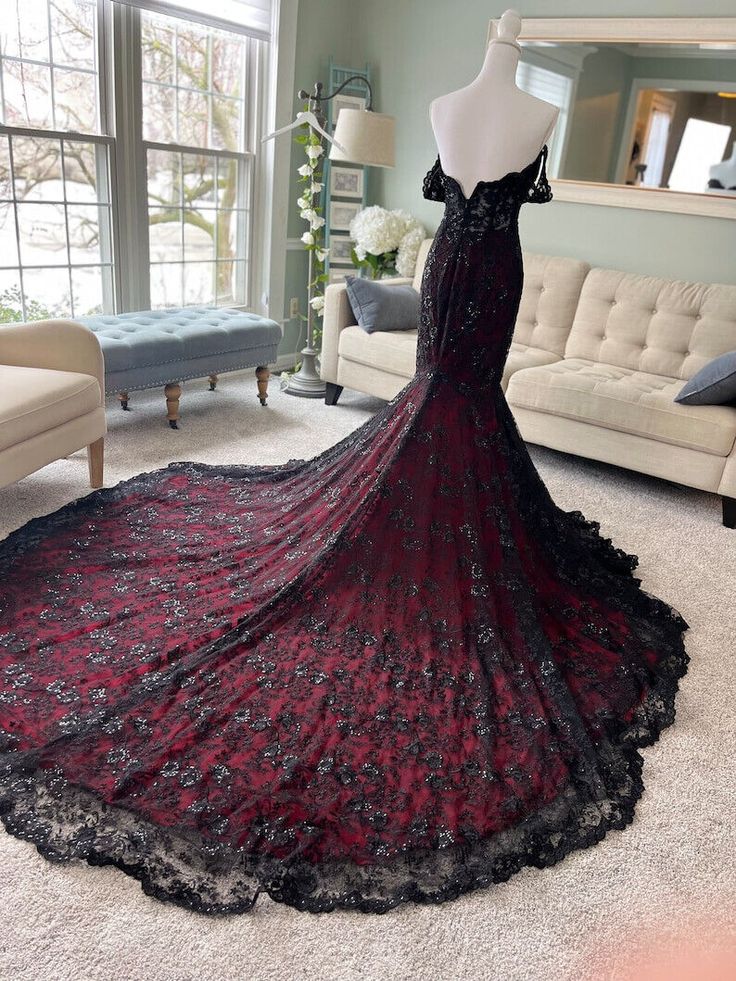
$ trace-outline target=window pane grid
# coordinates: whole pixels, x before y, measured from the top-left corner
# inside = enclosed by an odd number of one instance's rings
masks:
[[[173,142],[207,148],[242,149],[245,93],[244,79],[247,44],[245,39],[171,18],[144,13],[141,17],[144,108],[144,138],[159,142]],[[168,138],[159,140],[162,133]]]
[[[55,62],[25,58],[22,59],[14,56],[4,54],[2,57],[3,62],[8,63],[14,63],[26,65],[37,66],[50,69],[53,68],[94,76],[98,75],[96,68],[88,68]]]
[[[156,307],[198,303],[242,302],[249,212],[243,172],[251,167],[244,145],[246,40],[172,18],[141,14],[141,32],[144,101],[142,129],[147,158],[151,306]]]
[[[34,0],[2,0],[8,8],[0,25],[0,96],[0,116],[5,124],[47,129],[73,129],[79,132],[99,132],[99,82],[96,0]],[[76,49],[77,60],[66,56],[71,52],[63,47],[65,43]]]
[[[158,88],[164,90],[172,89],[177,91],[216,95],[217,99],[222,101],[240,105],[243,100],[237,96],[232,96],[218,91],[214,92],[195,86],[191,86],[184,84],[173,85],[153,79],[144,79],[145,85],[152,88]]]
[[[109,201],[107,170],[107,147],[70,136],[64,139],[6,132],[0,136],[0,320],[21,320],[63,316],[80,316],[109,309],[113,290],[113,258],[109,248],[112,206]]]
[[[112,308],[114,269],[111,242],[112,207],[109,190],[109,148],[114,141],[100,133],[100,92],[98,14],[97,0],[4,0],[0,28],[0,320],[26,320],[57,316],[76,316]]]
[[[115,266],[113,251],[113,217],[121,198],[111,192],[110,167],[115,164],[120,193],[133,193],[140,200],[141,180],[148,179],[148,250],[137,217],[118,230],[124,263],[135,270],[135,250],[142,259],[140,274],[125,279],[142,287],[117,286],[128,305],[141,293],[137,307],[190,303],[245,304],[252,221],[250,198],[254,155],[248,126],[253,66],[262,42],[175,17],[130,10],[113,16],[106,0],[0,0],[0,254],[0,321],[115,310]],[[114,157],[115,137],[107,136],[109,28],[127,30],[139,24],[142,71],[143,112],[120,124],[121,134],[142,147],[148,171],[128,168]],[[143,264],[150,257],[150,298]],[[121,33],[123,51],[133,52]],[[146,202],[139,217],[145,222]]]
[[[88,268],[89,269],[114,268],[114,262],[102,262],[93,263],[75,263],[70,267],[75,270]],[[23,264],[23,270],[35,270],[66,268],[63,266],[53,266],[45,265]],[[0,265],[0,271],[5,272],[17,270],[17,265],[8,266]]]

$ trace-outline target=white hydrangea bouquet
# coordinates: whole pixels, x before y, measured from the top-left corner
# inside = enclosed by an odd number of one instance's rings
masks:
[[[358,212],[350,223],[349,233],[354,245],[351,253],[354,266],[365,268],[373,279],[396,274],[406,278],[413,276],[420,244],[426,236],[426,230],[420,222],[407,212],[401,209],[388,210],[378,206],[370,206]]]

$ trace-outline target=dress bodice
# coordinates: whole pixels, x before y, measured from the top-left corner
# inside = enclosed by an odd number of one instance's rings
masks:
[[[469,197],[466,197],[458,181],[443,170],[439,154],[423,181],[423,196],[427,199],[446,203],[445,216],[450,225],[461,225],[468,230],[483,231],[487,228],[499,229],[509,226],[518,214],[519,207],[524,203],[545,203],[551,200],[553,195],[546,175],[546,160],[549,147],[545,144],[535,158],[520,171],[509,172],[499,179],[478,182]]]
[[[481,389],[496,390],[499,386],[517,314],[523,282],[522,258],[518,232],[518,215],[521,203],[541,203],[551,200],[552,194],[546,175],[546,143],[534,159],[520,171],[509,172],[499,179],[478,181],[470,196],[466,197],[458,181],[443,171],[439,155],[423,182],[423,197],[445,203],[445,211],[426,259],[422,279],[416,370],[445,373],[453,377],[459,390],[477,395]]]

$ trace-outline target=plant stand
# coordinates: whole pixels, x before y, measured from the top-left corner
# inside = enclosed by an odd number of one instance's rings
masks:
[[[316,369],[315,361],[318,353],[313,345],[314,310],[311,303],[313,296],[312,282],[313,278],[313,250],[309,250],[307,310],[307,333],[306,346],[301,352],[302,359],[299,371],[290,376],[289,380],[284,392],[295,396],[313,398],[324,398],[326,391],[325,383],[321,379]]]
[[[302,397],[317,398],[324,398],[326,394],[326,386],[319,376],[315,363],[318,352],[308,346],[300,352],[302,360],[299,371],[289,377],[288,385],[283,389],[285,393]]]

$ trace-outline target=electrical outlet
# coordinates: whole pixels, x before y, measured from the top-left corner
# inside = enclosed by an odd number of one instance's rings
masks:
[[[290,305],[289,309],[290,313],[290,318],[296,318],[299,313],[299,301],[298,297],[292,297],[290,300]]]

